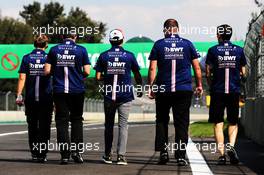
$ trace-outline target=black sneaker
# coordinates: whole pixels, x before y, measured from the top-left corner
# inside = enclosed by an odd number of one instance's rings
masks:
[[[239,163],[239,158],[236,151],[232,145],[231,148],[231,149],[227,151],[228,157],[229,155],[230,163],[235,165]]]
[[[62,158],[60,164],[63,165],[67,165],[69,161],[69,159],[67,158]]]
[[[177,158],[177,162],[179,166],[187,166],[188,164],[187,160],[183,158],[179,158],[178,160]]]
[[[225,165],[226,163],[226,156],[220,156],[218,159],[218,163],[216,164],[221,165]]]
[[[112,164],[112,159],[111,155],[105,155],[102,157],[102,161],[107,164]]]
[[[79,153],[75,153],[75,152],[71,154],[71,156],[75,163],[83,163],[84,162],[81,154]]]
[[[158,164],[160,165],[164,165],[169,161],[169,157],[168,152],[160,152],[160,156]]]
[[[31,155],[32,159],[33,162],[38,162],[38,158],[37,155],[33,154]]]
[[[48,161],[47,160],[46,156],[42,157],[39,157],[37,161],[40,163],[44,163]]]
[[[118,155],[117,160],[117,165],[127,165],[127,162],[125,156],[121,155]]]

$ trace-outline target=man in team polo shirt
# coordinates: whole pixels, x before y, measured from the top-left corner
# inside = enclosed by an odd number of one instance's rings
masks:
[[[218,147],[220,154],[218,161],[219,164],[226,164],[223,129],[224,123],[224,111],[226,107],[227,113],[227,121],[229,122],[228,133],[229,137],[229,141],[227,153],[230,158],[230,162],[233,164],[239,164],[239,159],[235,150],[234,147],[238,131],[239,103],[240,89],[240,85],[241,81],[245,80],[245,71],[246,59],[242,48],[238,46],[231,43],[230,39],[232,35],[232,28],[228,25],[225,24],[217,27],[217,36],[219,44],[210,48],[207,55],[206,62],[206,73],[208,84],[210,88],[211,101],[210,105],[209,116],[209,122],[214,123],[215,136]]]
[[[197,54],[196,50],[191,42],[181,37],[177,34],[179,30],[178,22],[174,19],[167,19],[164,24],[164,32],[165,38],[156,41],[149,57],[150,63],[148,79],[149,85],[155,85],[159,86],[160,90],[154,94],[150,91],[150,97],[156,99],[156,131],[155,150],[160,152],[160,157],[159,164],[165,164],[169,161],[169,157],[167,148],[168,142],[168,128],[170,108],[172,107],[175,131],[175,144],[177,147],[175,153],[175,157],[179,165],[186,166],[188,162],[185,160],[186,148],[188,141],[188,131],[190,116],[190,110],[192,96],[193,92],[192,83],[191,66],[193,66],[196,78],[196,91],[197,95],[201,95],[203,90],[202,87],[201,76],[201,72],[198,59],[199,55]],[[156,68],[159,71],[156,73]]]
[[[19,106],[23,105],[23,101],[22,92],[25,85],[25,113],[27,117],[26,119],[28,124],[28,133],[29,145],[32,156],[32,161],[43,163],[47,161],[46,156],[48,149],[48,142],[50,139],[50,129],[53,107],[51,77],[44,75],[44,67],[47,57],[45,50],[48,46],[48,37],[45,35],[40,35],[35,38],[34,45],[35,49],[31,53],[27,54],[23,57],[21,65],[19,71],[19,75],[17,91],[17,97],[16,102]]]
[[[88,58],[88,54],[85,48],[75,43],[77,36],[68,34],[64,36],[64,40],[62,44],[58,44],[50,49],[47,60],[45,66],[45,70],[46,74],[52,73],[53,79],[53,83],[54,101],[56,109],[56,113],[55,117],[57,132],[57,141],[60,146],[61,160],[61,164],[68,164],[69,159],[71,154],[71,156],[76,163],[83,163],[83,159],[80,153],[80,146],[83,142],[83,113],[84,93],[85,89],[84,84],[84,79],[89,75],[90,71],[90,62]],[[75,144],[76,150],[70,150],[71,144]],[[69,121],[71,124],[71,137],[69,137]]]
[[[113,129],[115,121],[115,114],[118,109],[118,125],[119,129],[118,133],[117,154],[117,164],[122,165],[128,165],[125,157],[126,151],[127,140],[128,132],[128,120],[129,112],[132,100],[134,100],[133,89],[131,81],[131,71],[134,73],[135,80],[138,85],[142,85],[142,79],[139,70],[139,66],[133,53],[130,52],[123,49],[122,44],[123,44],[124,36],[121,30],[115,29],[110,32],[109,38],[112,48],[102,53],[99,57],[95,67],[97,80],[103,80],[104,84],[104,93],[103,91],[104,99],[105,125],[105,154],[102,159],[105,163],[110,164],[112,163],[112,155]],[[142,96],[142,92],[138,92],[136,96],[140,97]]]

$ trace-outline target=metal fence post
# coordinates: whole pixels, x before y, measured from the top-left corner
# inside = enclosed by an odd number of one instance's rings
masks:
[[[8,111],[9,107],[9,96],[11,93],[11,91],[8,91],[5,96],[5,100],[6,104],[5,103],[6,111]]]

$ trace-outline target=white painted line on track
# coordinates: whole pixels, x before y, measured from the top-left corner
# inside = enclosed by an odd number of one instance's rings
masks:
[[[22,131],[12,132],[4,133],[0,134],[0,137],[6,136],[15,135],[27,134],[29,132],[26,130]],[[84,127],[83,131],[84,130],[91,130],[104,129],[104,126],[101,126],[89,128],[85,128],[85,126],[93,126],[98,125],[103,123],[96,123],[94,124],[85,124],[83,125]],[[131,124],[133,125],[129,125],[129,127],[135,127],[146,126],[155,125],[153,124]],[[56,130],[56,128],[54,127],[52,127],[51,130]],[[114,127],[117,128],[117,126]]]
[[[195,175],[213,175],[212,171],[211,171],[203,157],[199,151],[196,146],[192,141],[191,138],[189,138],[188,145],[186,150],[189,161],[190,162],[190,166],[192,170],[192,174]]]
[[[188,145],[186,150],[192,172],[193,175],[213,175],[212,171],[211,171],[203,157],[191,139],[189,139]],[[91,130],[105,129],[104,128],[104,126],[93,127],[89,128],[85,128],[85,126],[94,126],[103,123],[97,123],[95,124],[84,124],[84,131]],[[0,134],[0,137],[4,136],[15,135],[25,134],[29,131],[17,131],[19,132],[14,132],[4,133]],[[154,125],[156,124],[130,124],[129,127],[142,127]],[[51,130],[55,130],[57,128],[53,127],[52,126]],[[116,126],[113,128],[118,128],[118,126]]]

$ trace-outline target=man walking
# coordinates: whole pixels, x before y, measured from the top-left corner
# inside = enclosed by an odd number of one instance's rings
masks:
[[[83,159],[80,153],[81,149],[85,149],[80,147],[83,142],[83,114],[84,92],[85,91],[83,79],[89,75],[90,71],[90,63],[87,52],[85,48],[75,43],[77,36],[75,35],[65,35],[63,43],[53,47],[50,49],[47,60],[45,66],[45,73],[49,75],[52,71],[53,81],[54,101],[56,109],[56,113],[55,117],[57,132],[57,140],[59,144],[61,156],[61,164],[68,164],[69,159],[71,155],[75,163],[83,163]],[[69,137],[69,121],[71,124],[71,137]],[[74,145],[75,150],[70,150],[71,145]]]
[[[245,81],[245,69],[246,61],[244,53],[242,48],[238,46],[231,43],[230,39],[232,35],[232,29],[229,25],[225,24],[217,27],[217,36],[219,44],[210,48],[207,55],[206,62],[206,71],[207,81],[210,88],[211,101],[210,105],[209,116],[209,122],[214,123],[214,127],[215,137],[217,143],[220,156],[218,160],[218,164],[226,164],[223,128],[224,126],[224,111],[226,107],[227,113],[227,120],[229,124],[228,128],[228,132],[229,140],[228,149],[227,153],[230,158],[231,164],[239,164],[239,159],[236,152],[234,148],[238,131],[239,103],[240,90],[240,86],[241,80]]]
[[[165,164],[169,161],[169,157],[167,148],[168,142],[168,129],[170,108],[172,108],[175,131],[175,144],[177,148],[175,153],[175,157],[179,165],[184,166],[188,164],[185,158],[186,148],[188,141],[188,131],[190,115],[190,110],[192,95],[192,83],[191,66],[193,66],[196,78],[196,91],[197,95],[201,95],[202,93],[201,71],[199,66],[198,55],[192,43],[178,35],[179,28],[178,23],[175,19],[169,19],[164,22],[164,31],[165,38],[156,41],[149,57],[150,62],[148,78],[148,82],[151,87],[154,84],[158,86],[160,90],[154,94],[152,91],[149,96],[156,99],[156,129],[155,150],[160,152],[159,164]],[[158,73],[155,72],[158,67]]]
[[[104,101],[105,123],[105,154],[102,159],[105,163],[110,164],[112,163],[112,153],[111,153],[113,138],[113,129],[115,121],[115,114],[118,109],[118,126],[119,130],[118,133],[117,156],[117,164],[122,165],[128,165],[125,157],[126,151],[127,140],[128,132],[128,121],[129,113],[131,102],[134,98],[133,92],[133,88],[131,82],[131,71],[134,73],[135,80],[138,85],[142,85],[142,79],[139,70],[140,69],[133,53],[127,51],[122,48],[124,37],[123,33],[120,29],[115,29],[110,32],[109,38],[112,48],[102,53],[99,58],[95,67],[97,80],[103,80],[104,84]],[[140,97],[142,96],[142,92],[138,92],[136,96]]]
[[[22,92],[25,86],[26,91],[25,98],[25,113],[27,117],[26,119],[28,124],[28,133],[29,145],[32,157],[32,161],[37,162],[43,163],[47,161],[46,156],[48,149],[48,142],[50,139],[50,129],[53,107],[52,95],[51,76],[44,76],[44,65],[46,61],[47,57],[45,50],[48,46],[48,37],[45,35],[40,35],[35,38],[34,45],[35,49],[30,53],[24,56],[19,71],[19,75],[17,91],[17,96],[16,103],[20,106],[24,104],[23,99]]]

